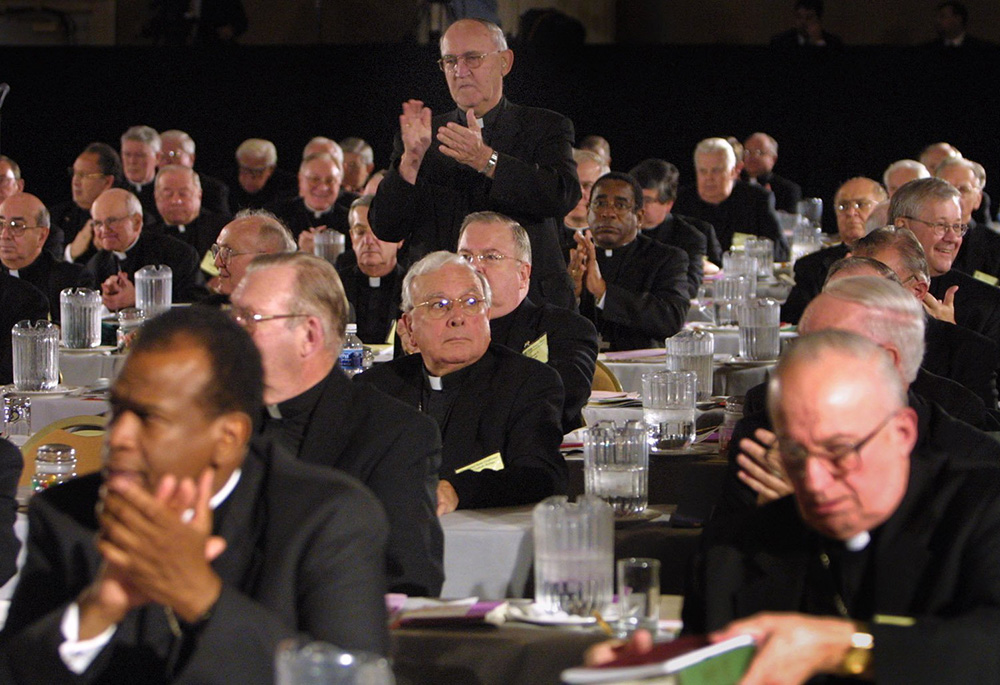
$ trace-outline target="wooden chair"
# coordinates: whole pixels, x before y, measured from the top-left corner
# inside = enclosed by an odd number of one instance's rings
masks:
[[[77,464],[76,475],[83,475],[98,471],[102,466],[102,449],[107,421],[106,416],[82,415],[58,420],[39,430],[25,442],[21,449],[24,465],[19,485],[30,485],[35,468],[35,456],[38,446],[53,443],[60,443],[72,446],[76,450]]]
[[[595,372],[592,384],[592,390],[619,392],[623,391],[622,385],[613,372],[602,361],[596,361]]]

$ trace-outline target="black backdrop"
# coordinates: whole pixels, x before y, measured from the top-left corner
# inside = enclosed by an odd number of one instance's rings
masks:
[[[917,156],[924,145],[945,139],[985,166],[989,174],[1000,175],[1000,53],[954,55],[927,48],[856,47],[835,55],[792,55],[755,47],[630,47],[598,46],[544,53],[516,49],[515,62],[505,90],[512,100],[559,110],[573,119],[578,137],[596,132],[611,140],[614,169],[626,170],[644,157],[663,157],[680,167],[683,182],[693,181],[691,152],[696,141],[715,134],[743,137],[756,130],[768,131],[780,141],[778,172],[799,182],[807,193],[829,199],[839,182],[859,173],[876,178],[895,159]],[[375,147],[377,165],[386,165],[401,101],[415,96],[441,112],[452,105],[432,48],[409,45],[242,47],[220,53],[156,48],[5,48],[0,51],[0,79],[13,87],[0,118],[0,150],[20,163],[29,188],[50,204],[69,197],[65,169],[88,142],[99,139],[117,147],[120,134],[133,123],[187,130],[198,142],[197,168],[228,178],[236,146],[246,137],[269,137],[279,148],[279,166],[295,171],[302,145],[314,135],[364,137]],[[988,187],[997,198],[1000,185],[992,178]]]

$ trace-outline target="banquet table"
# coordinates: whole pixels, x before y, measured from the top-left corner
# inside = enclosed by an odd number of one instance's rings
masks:
[[[63,384],[74,386],[90,386],[102,379],[115,380],[122,367],[127,355],[115,353],[105,347],[94,350],[69,350],[62,348],[59,354],[60,371]]]
[[[752,363],[716,362],[713,366],[713,382],[712,395],[720,396],[745,395],[749,389],[767,380],[771,369],[776,362]],[[625,353],[616,354],[612,353],[610,357],[606,354],[599,357],[618,379],[624,391],[642,393],[642,374],[665,369],[665,354],[643,358],[620,359]]]

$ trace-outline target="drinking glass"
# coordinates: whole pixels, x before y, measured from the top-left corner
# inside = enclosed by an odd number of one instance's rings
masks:
[[[147,316],[151,318],[170,309],[172,302],[172,271],[170,267],[165,265],[147,265],[138,270],[135,275],[136,299],[136,307],[143,310]]]
[[[757,273],[756,258],[746,252],[732,251],[728,251],[723,254],[723,266],[722,273],[728,276],[733,275],[744,274],[755,281]]]
[[[599,497],[610,504],[617,516],[630,516],[642,513],[646,508],[648,500],[648,448],[644,426],[638,421],[629,421],[621,429],[612,421],[601,421],[584,431],[584,464],[585,490],[587,494]]]
[[[822,198],[804,198],[797,203],[797,213],[815,227],[822,227],[823,203]]]
[[[395,681],[388,660],[381,656],[364,652],[348,652],[329,644],[321,642],[307,642],[292,637],[279,643],[275,660],[276,685],[394,685]]]
[[[649,630],[654,636],[658,633],[660,601],[660,561],[652,558],[625,558],[617,561],[618,597],[619,612],[618,629],[625,636],[640,628]]]
[[[600,498],[590,495],[584,495],[571,504],[566,496],[553,496],[542,501],[533,509],[533,524],[535,579],[535,602],[542,609],[551,614],[562,613],[579,616],[591,616],[595,611],[603,612],[611,602],[613,593],[614,550],[614,519],[612,507]]]
[[[756,265],[756,278],[768,278],[773,275],[774,251],[774,245],[773,241],[767,238],[754,237],[746,240],[744,246],[745,251],[754,261]]]
[[[60,298],[61,332],[63,346],[73,349],[83,349],[97,347],[101,340],[101,295],[99,291],[85,288],[68,288],[61,291]]]
[[[13,352],[13,379],[15,388],[19,391],[46,391],[57,388],[59,377],[59,359],[58,355],[60,334],[59,327],[48,321],[39,320],[34,322],[23,320],[14,325],[11,332]]]
[[[780,351],[780,305],[776,300],[769,298],[762,298],[747,301],[738,306],[739,346],[739,354],[742,359],[752,361],[776,360]]]
[[[754,296],[756,282],[756,278],[752,278],[744,274],[727,275],[715,280],[714,289],[713,306],[716,326],[735,324],[737,320],[736,309],[738,304]]]
[[[313,251],[315,256],[320,257],[334,265],[338,256],[344,252],[345,248],[345,236],[341,233],[332,229],[328,229],[315,234]]]
[[[685,449],[693,443],[696,434],[695,415],[696,391],[696,374],[688,371],[657,371],[642,374],[644,423],[645,421],[649,448],[653,451],[672,451]]]
[[[706,400],[712,396],[713,386],[713,371],[714,337],[712,333],[707,331],[686,329],[665,340],[666,360],[666,369],[677,371],[691,371],[697,374],[697,400]]]

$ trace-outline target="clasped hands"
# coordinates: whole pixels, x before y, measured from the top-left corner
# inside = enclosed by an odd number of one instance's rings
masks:
[[[127,307],[135,306],[136,298],[135,287],[126,272],[119,272],[110,276],[101,284],[102,298],[103,305],[110,311],[114,312]]]
[[[404,153],[400,163],[400,173],[409,183],[415,183],[417,172],[425,154],[431,145],[432,129],[432,111],[421,101],[412,99],[402,104],[402,113],[399,117],[401,136],[404,147]],[[479,172],[486,167],[493,153],[492,149],[483,142],[482,129],[473,111],[470,107],[466,112],[467,127],[451,121],[438,129],[437,134],[441,153]]]
[[[568,270],[574,285],[574,293],[577,298],[581,296],[584,286],[598,302],[604,295],[607,289],[607,285],[602,276],[596,255],[596,249],[590,229],[573,233],[578,247],[571,249]]]
[[[179,479],[170,475],[164,476],[152,494],[132,480],[112,475],[105,484],[101,501],[98,507],[99,531],[96,545],[104,561],[96,580],[79,596],[81,640],[93,637],[121,621],[131,609],[150,603],[156,603],[172,609],[176,616],[187,622],[194,622],[213,606],[221,593],[222,582],[209,563],[225,551],[226,543],[221,537],[211,535],[213,515],[209,503],[213,489],[214,469],[204,469],[196,484],[191,478]]]

